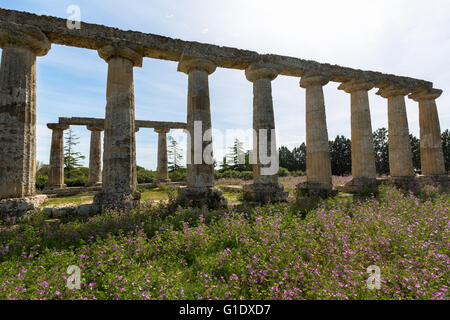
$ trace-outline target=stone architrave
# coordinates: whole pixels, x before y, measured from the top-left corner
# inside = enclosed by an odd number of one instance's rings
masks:
[[[329,82],[329,78],[318,75],[306,75],[301,78],[300,86],[306,89],[306,109],[306,162],[307,182],[303,184],[299,184],[298,188],[303,189],[307,194],[310,191],[328,194],[332,189],[332,179],[331,166],[328,137],[323,87]]]
[[[245,71],[246,79],[253,83],[253,149],[252,153],[253,161],[253,184],[244,186],[243,191],[245,200],[264,203],[285,201],[287,198],[287,193],[283,191],[283,186],[278,183],[278,154],[276,146],[275,125],[273,106],[271,82],[277,77],[279,71],[277,66],[265,64],[251,64]],[[266,159],[261,158],[263,153]]]
[[[35,195],[36,155],[36,57],[46,55],[51,48],[51,44],[44,33],[35,27],[10,23],[1,21],[0,26],[0,45],[2,52],[0,75],[0,199],[11,198],[22,198]]]
[[[418,103],[419,107],[420,142],[420,153],[422,174],[426,176],[430,176],[445,175],[446,173],[442,147],[440,127],[439,119],[435,100],[442,94],[442,90],[436,89],[431,90],[418,90],[412,93],[409,97]]]
[[[102,184],[101,153],[102,148],[101,133],[104,129],[101,127],[97,127],[88,125],[87,128],[91,133],[90,142],[89,168],[89,176],[87,186],[99,186]]]
[[[155,128],[154,131],[158,133],[158,137],[157,166],[157,178],[159,182],[170,182],[168,174],[168,167],[167,144],[167,133],[171,130],[168,128]]]
[[[52,136],[50,157],[49,166],[48,180],[47,189],[58,189],[65,188],[64,179],[64,130],[66,130],[70,127],[68,125],[52,124],[47,124],[47,127],[52,130]]]
[[[394,179],[410,179],[414,177],[414,171],[413,166],[408,123],[405,100],[405,96],[409,94],[409,90],[405,89],[390,86],[381,89],[376,93],[384,98],[388,99],[388,131],[389,153],[389,158],[390,176]]]
[[[344,186],[348,191],[362,192],[365,187],[371,188],[376,185],[376,171],[374,153],[373,137],[369,104],[368,91],[375,86],[371,83],[364,82],[362,81],[353,80],[343,83],[337,88],[351,94],[351,145],[352,173],[353,179]]]
[[[94,202],[101,206],[102,211],[108,208],[129,208],[139,205],[140,199],[140,194],[136,189],[135,169],[136,165],[135,144],[135,112],[134,97],[133,66],[141,67],[143,58],[141,54],[136,50],[116,44],[101,48],[98,53],[108,64],[107,93],[107,99],[104,128],[104,149],[103,158],[102,191],[95,196]]]
[[[180,188],[178,192],[178,200],[181,202],[186,202],[192,205],[199,206],[205,205],[211,208],[214,208],[226,205],[226,200],[218,189],[214,189],[214,169],[212,149],[212,131],[209,92],[208,76],[214,72],[216,68],[215,64],[208,60],[200,58],[183,56],[180,61],[178,67],[178,71],[186,73],[188,77],[187,127],[188,138],[187,155],[187,184],[186,188]]]

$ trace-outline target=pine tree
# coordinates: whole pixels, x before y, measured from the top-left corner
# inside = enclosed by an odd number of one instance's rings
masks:
[[[182,167],[181,166],[181,161],[183,157],[181,153],[181,149],[179,146],[177,141],[171,136],[168,137],[169,143],[168,152],[169,162],[168,160],[169,166],[169,170],[172,172],[177,170]]]
[[[242,168],[245,163],[245,153],[243,147],[243,142],[239,141],[240,140],[236,137],[232,147],[229,148],[230,152],[227,157],[233,164],[232,169]]]
[[[376,171],[379,174],[389,174],[389,156],[388,137],[388,133],[387,129],[383,127],[373,132],[374,156],[375,157]]]
[[[71,174],[73,169],[81,166],[80,161],[86,157],[80,153],[75,151],[74,147],[80,143],[76,141],[80,138],[76,136],[71,128],[66,131],[65,139],[64,154],[64,160],[65,172],[67,173],[67,177],[71,179]]]

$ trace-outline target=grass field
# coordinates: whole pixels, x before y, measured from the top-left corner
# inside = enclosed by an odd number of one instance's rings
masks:
[[[282,204],[251,207],[238,204],[223,210],[209,211],[205,209],[177,208],[170,203],[145,203],[140,209],[124,212],[112,212],[88,218],[67,217],[49,222],[39,213],[27,220],[0,225],[0,299],[269,299],[448,299],[449,265],[449,195],[431,191],[418,197],[385,187],[378,197],[356,200],[345,194],[320,203],[310,211],[292,202]],[[71,264],[81,268],[81,289],[71,291],[66,287],[67,269]],[[371,290],[367,285],[367,268],[374,265],[380,268],[380,288]],[[143,193],[148,200],[163,199],[162,189]],[[226,194],[227,198],[236,197],[236,193]]]

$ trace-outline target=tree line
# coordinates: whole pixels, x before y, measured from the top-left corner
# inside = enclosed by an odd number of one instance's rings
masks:
[[[329,141],[329,146],[332,174],[335,175],[344,175],[351,174],[351,140],[342,135],[338,136],[333,140]],[[385,128],[380,128],[373,133],[375,160],[376,170],[378,174],[389,174],[389,157],[388,130]],[[279,151],[280,167],[286,168],[290,171],[306,171],[306,144],[302,143],[299,147],[295,147],[292,151],[285,146],[280,146]],[[413,166],[416,172],[420,172],[421,168],[420,159],[420,140],[410,133],[410,140],[412,155]],[[446,171],[450,171],[450,132],[447,128],[441,135]]]

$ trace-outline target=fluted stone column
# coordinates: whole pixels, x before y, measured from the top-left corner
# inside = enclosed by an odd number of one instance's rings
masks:
[[[0,71],[0,199],[9,198],[21,198],[35,195],[36,158],[36,56],[45,56],[50,49],[51,45],[46,36],[38,28],[4,22],[0,22],[0,45],[2,49],[2,55]]]
[[[339,89],[351,94],[351,144],[352,166],[352,174],[353,178],[345,187],[350,191],[362,191],[364,187],[373,187],[376,183],[376,171],[374,153],[373,137],[369,104],[368,91],[374,87],[374,84],[353,80],[339,85]]]
[[[182,57],[178,66],[178,71],[186,73],[188,77],[187,127],[188,135],[187,162],[187,184],[186,188],[180,188],[178,194],[179,201],[186,202],[191,205],[200,206],[205,205],[212,208],[226,205],[226,201],[219,190],[213,188],[214,184],[214,169],[212,149],[211,120],[208,77],[211,74],[215,71],[216,65],[212,62],[206,59],[191,57]]]
[[[323,89],[323,87],[330,81],[326,77],[314,75],[309,75],[301,77],[300,86],[306,89],[306,162],[307,182],[298,186],[298,189],[307,193],[309,191],[328,193],[332,188],[332,179],[328,137]]]
[[[47,124],[47,127],[52,130],[51,150],[50,155],[49,168],[48,181],[47,188],[54,189],[65,188],[64,179],[64,131],[70,127],[68,125],[52,124]]]
[[[142,55],[134,50],[125,47],[109,45],[100,49],[97,54],[108,63],[107,96],[104,131],[104,144],[102,186],[102,192],[95,196],[94,203],[101,205],[102,210],[111,207],[121,208],[139,205],[140,194],[136,189],[136,180],[134,172],[136,164],[135,151],[135,117],[133,71],[134,66],[142,67]]]
[[[440,127],[439,119],[435,100],[442,94],[442,90],[436,89],[430,90],[418,90],[408,97],[419,103],[420,146],[421,169],[423,175],[442,175],[446,174],[442,147]]]
[[[89,176],[87,186],[98,186],[102,184],[102,177],[101,158],[102,142],[101,137],[101,133],[103,130],[103,128],[90,126],[87,126],[87,128],[91,133],[90,144],[89,167]]]
[[[278,70],[276,66],[263,64],[251,64],[245,71],[246,79],[253,83],[253,149],[252,153],[254,162],[253,167],[253,176],[254,180],[253,184],[244,186],[244,199],[249,201],[264,202],[272,202],[285,201],[287,198],[287,193],[283,191],[283,187],[278,182],[278,172],[279,164],[278,151],[276,147],[275,126],[272,95],[271,81],[275,79],[278,75]],[[265,158],[270,158],[269,162],[261,158],[261,154],[265,154]]]
[[[389,165],[391,178],[396,179],[410,179],[414,177],[414,173],[411,148],[409,134],[408,122],[405,101],[405,97],[410,91],[406,89],[396,88],[391,86],[389,87],[380,89],[376,94],[388,99],[388,130],[389,152]]]
[[[168,168],[167,145],[167,133],[171,130],[167,128],[157,128],[153,130],[158,133],[158,148],[157,155],[158,159],[157,166],[157,178],[159,182],[169,182],[170,180],[168,174]]]

